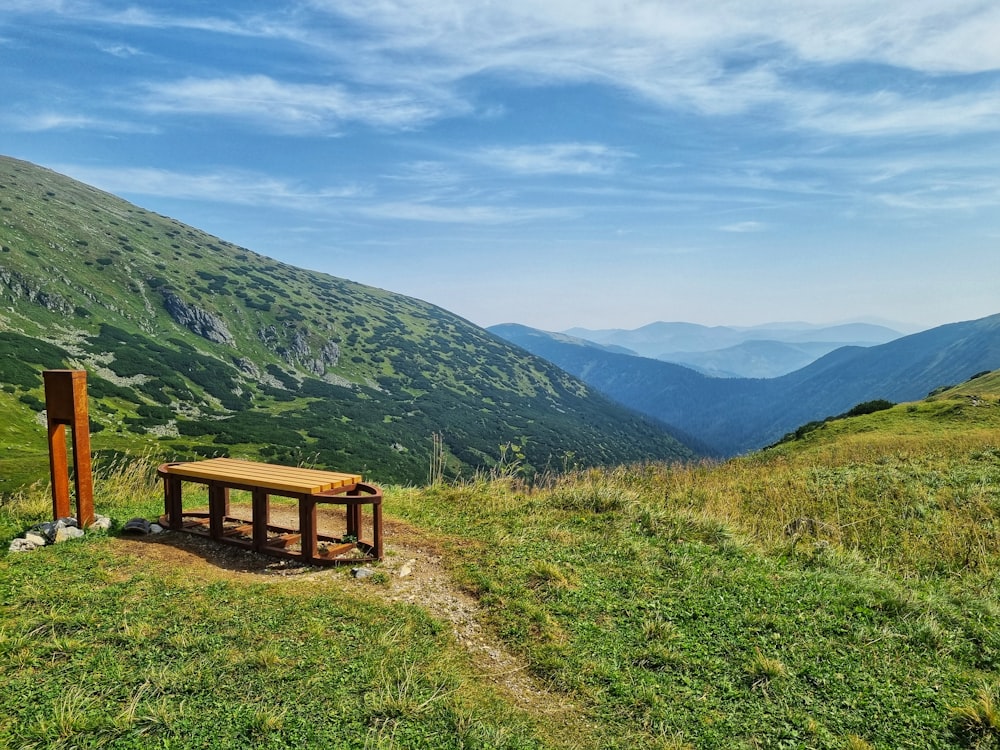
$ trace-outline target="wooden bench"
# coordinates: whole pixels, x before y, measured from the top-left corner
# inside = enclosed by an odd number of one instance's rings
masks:
[[[381,488],[361,482],[361,475],[348,474],[222,458],[201,461],[162,464],[157,472],[164,481],[165,513],[160,522],[167,528],[201,534],[219,542],[248,548],[261,553],[297,559],[308,564],[335,565],[383,559],[382,541]],[[317,504],[337,504],[345,506],[346,532],[340,538],[318,533]],[[294,498],[298,501],[298,529],[271,524],[270,495]],[[183,511],[182,494],[184,482],[204,483],[208,489],[208,512]],[[230,515],[230,489],[250,491],[252,500],[250,519]],[[372,536],[367,542],[361,539],[363,528],[361,510],[364,505],[372,506]]]

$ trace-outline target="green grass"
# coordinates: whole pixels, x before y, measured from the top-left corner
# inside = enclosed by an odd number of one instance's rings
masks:
[[[383,602],[363,586],[352,596],[335,580],[247,582],[220,572],[196,574],[137,554],[122,553],[113,535],[98,535],[31,553],[0,558],[0,684],[0,747],[249,747],[488,747],[541,748],[531,720],[503,702],[488,683],[476,674],[445,628],[418,607]],[[119,522],[135,514],[155,516],[161,504],[148,464],[137,460],[115,466],[99,480],[98,510],[114,513]],[[16,528],[45,516],[45,497],[34,491],[6,497],[0,511],[5,540]]]
[[[520,658],[537,686],[578,708],[555,723],[538,703],[520,707],[468,655],[446,626],[418,605],[393,602],[393,577],[348,588],[340,577],[269,582],[201,566],[193,571],[124,552],[111,533],[0,560],[0,746],[75,747],[285,747],[878,748],[1000,748],[997,696],[1000,688],[1000,470],[996,404],[972,408],[966,393],[832,423],[793,443],[725,464],[648,464],[572,472],[527,486],[513,467],[458,484],[386,489],[386,513],[439,543],[454,585],[478,597],[480,624],[500,647]],[[147,461],[136,459],[105,467],[98,483],[98,509],[121,519],[159,514],[162,500]],[[5,540],[48,512],[44,491],[6,495],[0,505],[0,532]]]
[[[604,732],[602,746],[649,746],[660,739],[679,736],[699,747],[842,747],[853,734],[879,747],[952,747],[958,742],[949,708],[966,700],[979,682],[994,675],[1000,653],[995,592],[989,578],[973,577],[980,591],[945,580],[910,577],[905,583],[851,550],[809,545],[790,554],[780,548],[763,549],[747,540],[739,526],[652,499],[644,493],[622,510],[603,512],[565,510],[558,491],[514,499],[504,508],[491,486],[441,490],[431,503],[426,492],[412,493],[413,514],[440,513],[439,503],[456,510],[448,529],[482,529],[460,567],[462,577],[488,607],[493,627],[511,647],[520,648],[536,673],[555,687],[585,701]]]
[[[26,747],[356,747],[362,745],[408,747],[459,747],[478,738],[507,735],[506,747],[535,747],[528,722],[503,707],[475,678],[439,626],[418,609],[380,605],[329,590],[191,579],[180,571],[168,574],[143,560],[114,555],[107,542],[93,542],[45,551],[45,562],[27,556],[8,562],[5,579],[15,578],[28,611],[6,619],[0,639],[4,688],[0,726],[0,745]]]

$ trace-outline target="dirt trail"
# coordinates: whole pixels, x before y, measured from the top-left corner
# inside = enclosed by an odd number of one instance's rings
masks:
[[[425,608],[431,616],[450,625],[457,642],[467,651],[481,676],[502,689],[516,705],[536,716],[545,715],[546,725],[572,727],[586,723],[579,711],[564,695],[552,692],[531,676],[523,659],[505,649],[481,623],[481,608],[475,598],[457,586],[445,567],[443,548],[433,538],[406,524],[389,519],[385,524],[385,560],[375,568],[388,574],[389,582],[383,585],[352,577],[341,567],[316,568],[303,566],[293,561],[263,556],[238,548],[215,543],[203,537],[175,532],[136,538],[119,537],[116,542],[127,553],[149,560],[160,560],[174,567],[185,566],[205,578],[255,579],[294,584],[309,581],[320,581],[356,595],[409,604]],[[334,509],[325,521],[337,524],[339,520]]]

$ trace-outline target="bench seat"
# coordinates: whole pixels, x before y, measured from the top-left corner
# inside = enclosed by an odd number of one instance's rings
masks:
[[[195,462],[163,463],[157,471],[164,482],[165,513],[161,521],[166,528],[205,535],[219,542],[248,548],[261,553],[297,559],[308,564],[333,565],[378,560],[383,558],[381,505],[383,493],[379,487],[363,482],[360,475],[342,473],[225,458],[216,458]],[[317,504],[337,504],[345,506],[346,532],[340,537],[317,533]],[[298,529],[271,524],[270,498],[273,494],[298,500]],[[184,511],[182,499],[183,485],[186,481],[208,486],[208,511]],[[230,515],[229,491],[233,489],[249,491],[252,497],[251,518],[245,519]],[[368,505],[372,508],[371,537],[363,541],[362,507]]]

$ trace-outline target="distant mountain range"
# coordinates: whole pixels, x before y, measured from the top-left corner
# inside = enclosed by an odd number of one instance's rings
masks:
[[[869,347],[845,346],[792,373],[772,379],[713,378],[683,366],[607,350],[593,343],[512,324],[491,327],[490,331],[575,375],[618,402],[664,421],[707,445],[719,455],[733,455],[766,446],[802,424],[842,413],[861,402],[882,399],[896,402],[920,399],[938,387],[957,384],[980,372],[1000,368],[1000,314],[979,320],[950,324]]]
[[[47,474],[40,369],[68,367],[87,369],[95,449],[100,453],[143,450],[171,459],[230,454],[365,473],[376,482],[426,482],[434,434],[443,435],[448,475],[492,468],[508,443],[518,446],[505,454],[526,471],[693,456],[661,423],[620,406],[548,362],[503,341],[447,311],[421,301],[275,261],[35,165],[0,156],[0,483],[0,491]]]
[[[656,322],[637,329],[618,329],[594,330],[576,328],[565,331],[566,335],[598,344],[611,351],[642,356],[689,366],[705,374],[717,377],[740,377],[763,378],[776,377],[802,368],[824,355],[844,346],[868,346],[885,343],[903,335],[900,331],[871,323],[852,323],[828,326],[822,326],[805,323],[776,323],[750,327],[704,326],[690,323]]]

